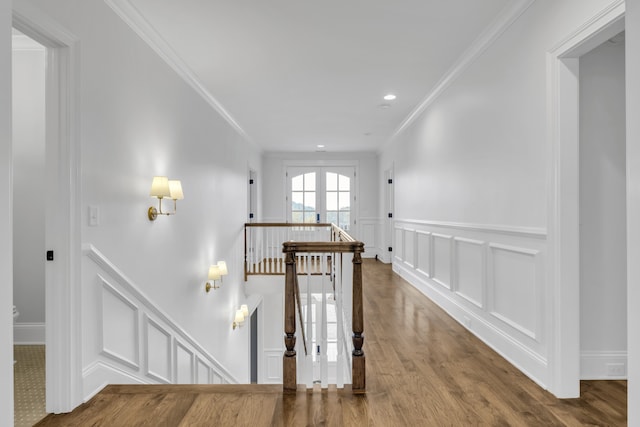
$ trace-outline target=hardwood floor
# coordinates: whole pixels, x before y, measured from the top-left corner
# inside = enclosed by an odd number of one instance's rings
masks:
[[[296,394],[283,394],[281,385],[207,385],[109,386],[88,402],[69,414],[48,416],[36,426],[383,426],[622,426],[626,425],[627,381],[589,381],[581,383],[581,399],[558,400],[546,392],[476,338],[420,293],[392,272],[390,266],[366,259],[364,266],[365,352],[367,359],[367,394],[355,396],[347,390],[301,391]]]

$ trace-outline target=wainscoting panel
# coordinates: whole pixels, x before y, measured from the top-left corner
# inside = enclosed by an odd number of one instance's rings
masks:
[[[211,384],[212,382],[211,375],[211,371],[205,361],[204,362],[201,358],[196,356],[196,377],[195,384]]]
[[[157,323],[148,317],[144,315],[145,333],[146,339],[144,344],[146,359],[146,375],[155,380],[162,383],[171,383],[171,368],[172,364],[171,337],[170,333],[164,329]]]
[[[493,315],[535,340],[539,334],[539,300],[540,286],[538,282],[538,251],[528,249],[496,244],[489,244],[491,262],[489,263],[491,288],[490,293],[490,309]]]
[[[404,229],[396,227],[394,233],[395,233],[394,248],[394,255],[395,261],[401,262],[404,261],[404,255],[403,251],[404,247]]]
[[[427,277],[432,277],[431,269],[432,261],[431,262],[432,250],[432,242],[431,233],[422,231],[416,231],[417,246],[416,261],[416,271]]]
[[[353,237],[363,242],[365,251],[362,257],[367,257],[374,258],[377,254],[378,245],[376,237],[378,233],[379,220],[376,218],[361,218],[358,220],[359,228],[359,235]]]
[[[139,311],[137,306],[125,296],[119,292],[102,277],[98,276],[102,285],[101,302],[101,332],[100,336],[102,342],[101,353],[120,363],[135,369],[139,369],[139,358],[138,345],[139,339],[138,316]]]
[[[414,268],[415,264],[415,243],[414,239],[415,235],[415,230],[405,229],[403,234],[403,240],[404,246],[403,251],[404,257],[404,261],[410,268]]]
[[[432,234],[433,240],[433,275],[432,277],[435,282],[448,289],[451,289],[451,278],[452,252],[451,248],[452,236],[440,234]]]
[[[478,240],[468,239],[457,237],[454,239],[455,245],[455,279],[454,290],[461,296],[479,308],[484,308],[485,282],[485,267],[486,263],[485,258],[485,242]]]
[[[163,383],[238,383],[237,379],[197,342],[161,309],[153,304],[128,278],[93,246],[85,244],[82,271],[82,295],[83,383],[84,398],[89,398],[107,384],[126,383],[140,383],[144,384]]]
[[[550,314],[545,306],[544,258],[547,250],[546,230],[539,229],[409,220],[398,219],[394,222],[395,252],[393,270],[446,311],[454,318],[540,385],[545,386],[551,377],[547,363],[549,344],[544,334]]]
[[[175,369],[175,384],[194,384],[194,355],[192,351],[188,349],[185,345],[174,339]]]
[[[264,383],[269,384],[279,384],[283,382],[282,373],[282,358],[284,353],[283,349],[265,349],[264,353],[265,355],[265,362],[266,370],[265,374]]]

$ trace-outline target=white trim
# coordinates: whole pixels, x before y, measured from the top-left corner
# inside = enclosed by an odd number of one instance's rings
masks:
[[[80,225],[80,191],[79,96],[79,39],[39,9],[28,2],[14,1],[13,6],[13,26],[21,32],[47,47],[48,60],[47,75],[47,150],[50,154],[47,159],[47,181],[49,185],[45,202],[47,212],[46,239],[47,247],[56,249],[56,261],[47,264],[46,273],[46,410],[53,413],[68,412],[82,403],[82,385],[80,303]]]
[[[100,347],[100,354],[108,357],[124,365],[137,370],[140,368],[140,358],[139,343],[140,339],[139,332],[139,308],[130,300],[126,296],[120,292],[105,279],[98,274],[98,279],[101,283],[100,304],[99,308],[100,312],[98,317],[99,325],[98,331]],[[106,313],[104,313],[105,292],[108,292],[131,310],[133,320],[132,331],[134,335],[133,346],[133,350],[134,356],[132,360],[123,355],[119,354],[113,350],[108,348],[105,341],[105,329],[109,326],[105,324],[106,318]]]
[[[391,142],[394,140],[416,120],[419,116],[488,48],[498,39],[501,34],[505,31],[533,4],[535,0],[515,0],[509,2],[500,13],[490,26],[486,28],[462,54],[453,65],[442,77],[422,101],[411,112],[403,121],[390,137],[387,143],[381,146],[380,151]]]
[[[580,374],[581,380],[627,380],[628,355],[627,351],[581,351]]]
[[[396,226],[401,223],[436,227],[449,228],[468,231],[476,231],[490,233],[498,233],[512,236],[545,239],[547,236],[547,230],[543,228],[535,227],[514,226],[506,225],[495,225],[472,223],[465,223],[442,221],[423,220],[411,219],[403,219],[399,218],[395,220]]]
[[[106,4],[140,37],[188,84],[216,111],[220,114],[223,119],[243,138],[248,142],[255,144],[245,131],[236,121],[228,111],[222,106],[202,83],[197,76],[163,38],[160,34],[142,15],[136,7],[132,5],[130,1],[126,0],[105,0]]]
[[[431,270],[432,274],[430,280],[442,286],[450,291],[454,291],[453,285],[453,256],[454,252],[453,245],[453,236],[436,233],[432,233],[432,254],[433,266]],[[438,278],[438,274],[436,252],[436,243],[437,239],[445,240],[448,244],[448,251],[449,253],[447,259],[449,263],[449,278],[448,276],[449,283],[445,283],[445,282]]]
[[[547,66],[548,156],[549,160],[547,177],[548,189],[548,253],[547,286],[552,315],[546,332],[550,338],[550,351],[549,361],[551,369],[550,391],[556,396],[562,398],[574,398],[580,396],[579,290],[579,212],[578,187],[579,105],[578,101],[579,87],[579,56],[624,29],[625,4],[623,0],[615,0],[569,35],[547,53]]]
[[[14,325],[14,345],[45,345],[45,323],[41,322],[26,322],[20,323],[16,322]]]
[[[171,383],[173,358],[172,347],[172,338],[170,333],[161,325],[145,313],[143,316],[144,332],[144,340],[143,344],[145,357],[145,375],[148,377],[161,383],[169,384]],[[166,377],[157,372],[153,372],[150,368],[150,360],[149,331],[152,326],[155,329],[160,333],[166,337],[166,348],[164,348],[167,362],[166,369]],[[156,350],[160,351],[161,349]]]
[[[173,384],[195,384],[195,379],[194,377],[195,373],[195,354],[185,345],[179,340],[174,338],[173,341]],[[181,349],[189,358],[189,381],[186,383],[182,383],[178,382],[179,378],[179,352]]]
[[[103,361],[96,361],[82,371],[83,380],[85,387],[83,402],[87,402],[109,384],[109,379],[113,379],[114,375],[119,378],[118,381],[119,384],[145,384],[140,379],[117,367],[106,363]],[[90,388],[87,393],[86,388]]]
[[[84,254],[101,268],[123,288],[142,304],[147,312],[151,313],[171,328],[175,335],[190,345],[204,357],[217,370],[229,380],[238,383],[239,381],[214,357],[168,315],[149,299],[146,295],[142,293],[134,283],[129,279],[101,253],[96,248],[90,244],[83,244],[83,250]]]
[[[453,240],[453,256],[452,260],[453,266],[453,276],[452,278],[453,288],[456,294],[470,303],[480,309],[484,309],[486,305],[487,271],[487,244],[485,241],[455,236]],[[480,286],[481,296],[479,301],[461,291],[460,288],[460,271],[461,267],[460,258],[460,250],[461,244],[478,247],[480,251],[480,261],[481,265],[479,274],[480,278]]]

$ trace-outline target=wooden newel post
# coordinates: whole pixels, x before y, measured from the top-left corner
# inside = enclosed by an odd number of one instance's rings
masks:
[[[363,327],[364,323],[363,314],[362,277],[362,261],[361,254],[364,244],[360,243],[361,246],[354,251],[353,260],[353,278],[352,323],[353,334],[352,371],[352,391],[355,393],[364,393],[366,388],[365,357],[364,351],[362,350],[364,338],[363,333]]]
[[[295,252],[287,252],[286,243],[284,250],[286,254],[285,262],[286,266],[285,281],[285,296],[284,307],[285,311],[284,328],[284,341],[286,349],[283,356],[283,392],[296,392],[297,386],[297,381],[296,374],[297,370],[296,363],[296,353],[295,349],[296,339],[295,334],[296,330],[295,319],[295,282],[296,278],[295,261]]]

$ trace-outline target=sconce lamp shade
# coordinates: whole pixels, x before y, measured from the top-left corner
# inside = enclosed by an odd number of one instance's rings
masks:
[[[249,315],[248,306],[246,304],[242,304],[240,308],[243,314],[243,318],[247,318]]]
[[[240,309],[236,311],[235,318],[235,323],[238,325],[242,325],[244,322],[244,317],[243,313],[241,309]]]
[[[156,197],[160,199],[164,197],[168,197],[171,195],[168,178],[165,176],[155,176],[153,179],[150,194],[151,197]]]
[[[184,198],[183,192],[180,180],[169,180],[168,182],[170,193],[170,198],[173,200],[183,200]]]
[[[223,276],[228,274],[228,271],[227,266],[225,261],[218,261],[217,265],[219,269],[221,275]]]
[[[221,276],[221,273],[219,268],[218,265],[211,265],[209,269],[208,275],[208,279],[211,280],[219,280]]]

